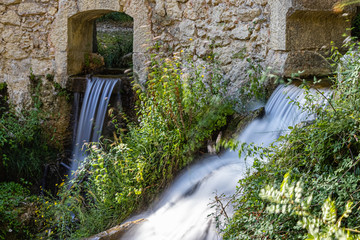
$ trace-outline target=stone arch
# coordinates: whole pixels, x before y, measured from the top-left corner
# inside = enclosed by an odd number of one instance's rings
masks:
[[[92,39],[93,26],[95,19],[107,13],[114,12],[123,12],[130,16],[134,19],[134,37],[133,60],[133,66],[135,75],[141,82],[146,79],[145,63],[147,60],[147,46],[148,40],[152,39],[151,28],[151,23],[148,5],[146,0],[69,0],[59,2],[59,10],[56,16],[50,36],[50,40],[55,57],[55,80],[64,87],[68,85],[68,78],[69,76],[80,72],[84,59],[84,52],[92,52],[93,38]]]
[[[67,50],[68,54],[67,63],[68,67],[67,71],[68,75],[72,75],[80,73],[83,67],[84,61],[84,55],[87,53],[91,53],[93,49],[93,35],[95,20],[105,14],[112,12],[108,10],[93,10],[79,13],[69,18],[68,23],[68,48]]]

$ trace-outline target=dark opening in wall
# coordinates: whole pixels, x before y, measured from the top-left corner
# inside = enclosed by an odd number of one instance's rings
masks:
[[[355,16],[352,21],[351,30],[351,35],[352,37],[356,37],[358,41],[360,38],[360,7],[357,7],[356,15]]]
[[[133,40],[133,18],[126,14],[121,12],[111,12],[99,18],[95,21],[93,52],[99,54],[104,57],[105,65],[106,69],[121,68],[128,68],[132,66]]]
[[[8,96],[7,87],[6,83],[0,83],[0,117],[1,117],[3,113],[7,111],[9,107],[8,102]]]

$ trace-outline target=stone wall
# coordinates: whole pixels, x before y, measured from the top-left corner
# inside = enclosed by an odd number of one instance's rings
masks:
[[[29,77],[31,69],[35,73],[41,75],[54,73],[54,50],[49,41],[49,33],[51,29],[58,10],[58,2],[46,0],[26,2],[19,0],[0,0],[0,82],[7,82],[10,97],[14,104],[27,104],[29,100]]]
[[[177,51],[185,50],[193,56],[193,60],[196,61],[209,55],[214,54],[229,78],[233,81],[239,81],[244,80],[243,74],[248,64],[246,57],[252,57],[264,62],[268,53],[269,38],[270,34],[269,30],[270,10],[267,0],[256,0],[248,1],[230,0],[226,1],[210,0],[184,0],[180,1],[172,0],[156,0],[151,4],[151,8],[154,9],[151,16],[152,30],[164,46],[164,51],[170,50]]]
[[[0,0],[0,82],[7,82],[11,101],[16,104],[28,104],[30,98],[28,89],[30,68],[36,76],[50,74],[55,76],[55,81],[64,87],[69,86],[69,76],[80,73],[84,62],[84,54],[92,51],[93,24],[95,19],[109,12],[118,11],[124,12],[134,18],[134,52],[133,59],[135,75],[142,81],[146,81],[146,64],[148,60],[147,47],[156,41],[163,46],[161,50],[166,53],[183,50],[192,55],[196,62],[207,56],[215,54],[227,76],[237,85],[246,79],[245,73],[249,63],[245,58],[250,58],[264,66],[271,66],[285,76],[305,66],[307,75],[318,74],[326,74],[329,70],[329,66],[324,57],[328,52],[330,40],[341,46],[343,39],[342,34],[349,25],[354,9],[349,9],[348,15],[332,13],[331,7],[337,0],[167,0]]]

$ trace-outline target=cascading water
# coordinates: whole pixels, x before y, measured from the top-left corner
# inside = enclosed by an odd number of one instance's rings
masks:
[[[121,239],[132,240],[202,240],[222,239],[216,232],[214,220],[208,216],[213,212],[208,203],[214,202],[215,193],[230,195],[235,192],[237,181],[245,174],[247,170],[252,164],[252,160],[248,158],[246,162],[238,157],[238,152],[227,151],[220,156],[210,156],[205,158],[185,171],[183,173],[164,194],[159,201],[153,208],[142,214],[131,219],[147,218],[146,221],[125,234]],[[314,117],[303,111],[297,106],[290,102],[294,100],[302,104],[305,100],[305,95],[304,90],[293,86],[279,86],[271,97],[265,107],[265,116],[250,123],[238,138],[239,141],[249,143],[253,142],[259,144],[268,145],[279,137],[283,132],[288,130],[288,127],[299,123]],[[228,215],[231,215],[231,209],[227,209]],[[320,100],[318,104],[324,102]]]
[[[93,77],[87,79],[87,84],[82,106],[77,126],[76,134],[76,138],[73,144],[72,162],[71,169],[72,172],[77,170],[78,164],[82,162],[85,158],[85,154],[84,143],[94,142],[98,142],[101,135],[108,104],[115,85],[121,80],[117,78],[107,78]]]

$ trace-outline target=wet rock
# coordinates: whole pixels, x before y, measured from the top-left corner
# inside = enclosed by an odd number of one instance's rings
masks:
[[[246,126],[249,123],[254,119],[263,117],[265,113],[265,109],[266,108],[262,107],[260,108],[245,114],[234,114],[230,120],[230,122],[228,126],[223,135],[223,139],[227,140],[236,138]]]

